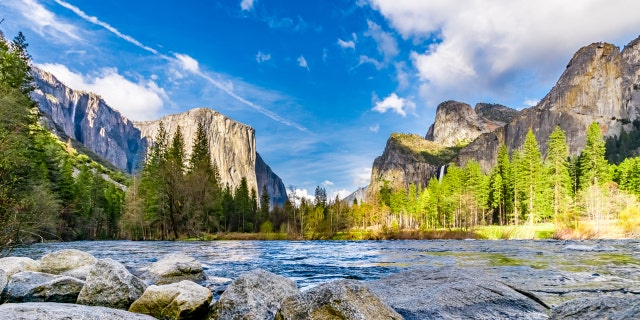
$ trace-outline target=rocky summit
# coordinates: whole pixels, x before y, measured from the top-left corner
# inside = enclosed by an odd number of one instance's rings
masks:
[[[251,127],[231,119],[213,110],[204,108],[196,108],[180,114],[168,115],[158,120],[136,122],[128,119],[106,104],[101,97],[93,93],[75,90],[68,87],[51,74],[34,67],[33,74],[36,89],[30,94],[43,113],[45,121],[53,132],[65,140],[76,142],[84,146],[93,153],[124,172],[132,173],[140,169],[147,147],[151,144],[161,121],[169,133],[169,140],[180,126],[184,138],[186,155],[190,154],[198,123],[202,123],[206,131],[212,160],[217,164],[223,185],[228,183],[231,188],[237,187],[242,177],[246,177],[249,187],[255,189],[260,195],[264,187],[270,196],[272,204],[283,204],[286,198],[286,190],[283,182],[260,157],[256,150],[255,130]]]

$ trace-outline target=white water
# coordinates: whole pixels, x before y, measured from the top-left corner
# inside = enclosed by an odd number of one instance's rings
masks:
[[[446,165],[444,165],[440,167],[439,174],[438,176],[439,182],[442,182],[443,176],[444,176],[444,172],[446,167]]]

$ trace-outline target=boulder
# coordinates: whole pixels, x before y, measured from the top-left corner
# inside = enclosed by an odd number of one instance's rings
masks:
[[[97,260],[95,257],[88,253],[74,249],[63,249],[43,256],[40,260],[40,268],[42,272],[53,274],[59,274],[74,269],[94,264]]]
[[[95,306],[102,306],[127,310],[131,304],[141,296],[146,288],[145,282],[131,274],[123,265],[111,259],[108,258],[99,260],[94,264],[78,297],[77,302],[79,304]]]
[[[273,319],[283,300],[288,297],[300,293],[293,281],[289,279],[261,269],[257,269],[243,274],[231,284],[214,305],[212,311],[211,319]]]
[[[166,284],[188,280],[196,282],[202,281],[206,279],[202,266],[198,261],[193,258],[180,253],[166,255],[156,262],[150,265],[145,271],[142,276],[142,278],[156,285]]]
[[[202,319],[206,316],[209,309],[209,305],[212,299],[212,294],[210,290],[191,281],[183,280],[182,282],[158,286],[152,285],[147,288],[141,297],[132,304],[128,311],[146,314],[162,319]]]
[[[71,303],[75,302],[84,284],[84,281],[74,278],[66,276],[60,276],[37,272],[29,271],[17,273],[10,279],[3,295],[3,301],[8,302],[64,302]]]
[[[7,257],[3,258],[0,258],[0,269],[4,270],[7,277],[10,277],[19,272],[26,271],[40,271],[40,263],[30,258],[24,257]]]
[[[386,304],[367,287],[359,281],[351,280],[340,280],[321,285],[307,291],[285,299],[275,318],[279,320],[308,319],[314,320],[335,319],[355,320],[380,319],[402,319],[402,316],[395,311]]]
[[[633,295],[628,295],[624,296],[603,296],[595,298],[584,298],[572,300],[564,303],[555,308],[550,315],[550,319],[558,320],[565,319],[640,319],[640,297]]]
[[[442,268],[411,270],[366,283],[369,288],[386,302],[407,320],[416,319],[546,319],[547,306],[539,299],[530,293],[513,287],[494,279],[489,275],[450,267]]]
[[[89,264],[91,265],[86,265],[60,273],[63,275],[74,277],[85,281],[93,267],[93,264]]]
[[[104,319],[115,320],[151,320],[156,319],[151,316],[133,313],[127,311],[95,306],[88,306],[64,303],[42,303],[30,302],[28,303],[11,303],[0,305],[0,313],[3,319],[18,319],[41,320],[100,320]]]
[[[8,278],[4,270],[0,269],[0,297],[2,293],[7,284],[8,280]]]

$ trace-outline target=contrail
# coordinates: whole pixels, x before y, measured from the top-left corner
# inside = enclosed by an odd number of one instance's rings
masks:
[[[62,0],[54,0],[61,6],[70,10],[83,19],[87,21],[100,26],[106,29],[120,38],[138,47],[164,59],[178,63],[184,67],[184,62],[178,58],[170,57],[161,53],[155,49],[145,45],[131,36],[124,34],[114,27],[107,23],[100,20],[96,17],[87,14],[79,8]],[[296,123],[292,122],[269,110],[242,97],[238,95],[226,86],[198,69],[186,68],[185,69],[201,77],[234,99],[246,105],[277,122],[297,129],[303,132],[309,133],[308,129]]]

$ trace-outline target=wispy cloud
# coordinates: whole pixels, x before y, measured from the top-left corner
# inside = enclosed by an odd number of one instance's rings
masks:
[[[372,110],[377,112],[384,113],[390,110],[404,117],[406,116],[408,110],[415,110],[415,104],[411,101],[404,98],[398,97],[396,93],[392,93],[382,101],[378,101],[372,109]]]
[[[254,5],[254,0],[241,0],[240,6],[243,11],[248,11],[252,9]]]
[[[306,60],[304,56],[302,55],[297,58],[297,61],[300,67],[305,68],[309,71],[310,71],[310,69]]]
[[[224,92],[231,97],[241,103],[276,121],[285,125],[293,127],[304,132],[309,132],[308,129],[292,121],[290,121],[271,111],[233,92],[233,86],[224,81],[217,80],[207,73],[202,71],[197,60],[185,54],[175,53],[173,57],[168,56],[144,44],[132,37],[122,33],[107,23],[100,20],[96,17],[90,16],[77,7],[61,0],[54,0],[60,5],[72,11],[77,15],[89,22],[101,26],[122,39],[134,45],[155,55],[176,63],[184,70],[200,77]]]
[[[355,49],[355,42],[352,40],[350,40],[346,41],[339,38],[337,42],[338,45],[344,49],[351,48],[351,49]]]
[[[66,42],[69,38],[78,41],[82,40],[79,29],[73,25],[63,22],[52,12],[48,10],[35,0],[18,0],[14,1],[9,1],[2,4],[16,10],[32,23],[33,28],[32,29],[41,35],[50,35],[61,41]]]
[[[256,56],[256,60],[258,63],[262,63],[270,60],[271,59],[271,55],[269,54],[261,53],[263,52],[259,51]]]
[[[122,39],[140,48],[150,52],[156,55],[166,57],[158,52],[158,51],[141,43],[137,40],[130,36],[122,33],[111,25],[100,20],[94,16],[90,16],[80,9],[79,8],[61,0],[55,0],[58,4],[70,10],[80,17],[87,21],[97,25],[101,26],[117,36]]]
[[[377,133],[379,131],[380,127],[381,126],[377,123],[373,126],[369,127],[369,131],[374,132],[372,133]]]

